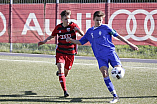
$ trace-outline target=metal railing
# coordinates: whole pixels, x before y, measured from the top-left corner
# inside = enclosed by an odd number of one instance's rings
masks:
[[[107,2],[114,3],[139,3],[152,2],[156,2],[157,4],[157,0],[58,0],[60,4],[61,3],[103,3]],[[13,1],[14,4],[19,3],[17,4],[32,3],[56,3],[57,0],[13,0]],[[11,0],[0,0],[0,4],[6,4],[10,3]]]
[[[10,0],[0,0],[0,4],[6,4],[10,3]]]
[[[157,2],[157,0],[110,0],[111,3],[139,3],[152,2]]]

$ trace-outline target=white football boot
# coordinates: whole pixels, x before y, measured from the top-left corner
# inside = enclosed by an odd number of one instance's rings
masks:
[[[111,103],[115,103],[119,101],[119,97],[114,97],[112,101],[108,102]]]

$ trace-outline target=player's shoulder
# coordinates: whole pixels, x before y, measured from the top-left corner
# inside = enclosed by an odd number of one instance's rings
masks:
[[[73,22],[70,22],[69,25],[73,26],[77,26],[77,24]]]
[[[107,24],[102,24],[101,27],[106,28],[112,28]]]
[[[101,27],[101,29],[103,29],[111,31],[112,29],[112,27],[107,24],[102,24]]]
[[[56,25],[56,28],[61,27],[62,27],[62,24],[64,23],[59,23],[61,24]]]
[[[88,34],[91,34],[93,32],[94,28],[94,26],[89,28],[88,28],[86,32],[86,36]]]
[[[69,24],[74,25],[72,24],[77,24],[71,21]]]
[[[86,31],[90,31],[94,30],[94,26],[92,27],[91,27]]]

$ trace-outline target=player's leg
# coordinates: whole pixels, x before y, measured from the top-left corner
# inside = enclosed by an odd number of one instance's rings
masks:
[[[109,77],[108,68],[109,67],[103,66],[100,68],[100,70],[103,76],[104,80],[105,83],[108,89],[111,93],[113,96],[114,97],[118,97],[115,90],[113,85]]]
[[[111,81],[109,77],[108,68],[109,67],[103,66],[100,68],[100,70],[103,76],[104,80],[105,83],[108,89],[113,96],[113,100],[109,102],[111,103],[115,103],[119,100],[118,95],[117,95],[115,90],[114,87],[114,86]]]
[[[64,68],[64,71],[65,77],[68,75],[69,71],[68,69]],[[57,71],[56,74],[57,77],[59,75],[59,71]]]
[[[57,63],[58,71],[59,81],[63,90],[63,91],[67,91],[66,86],[66,80],[64,72],[64,63]]]
[[[64,69],[64,73],[66,78],[68,74],[70,70],[69,70],[65,68]]]
[[[64,68],[64,71],[65,77],[68,75],[69,71],[68,69]],[[56,74],[57,77],[59,75],[59,71],[57,71]]]
[[[126,69],[122,68],[122,65],[120,60],[117,54],[115,53],[117,52],[113,52],[111,56],[110,55],[110,60],[109,61],[112,67],[115,68],[116,67],[120,67],[124,70]]]
[[[113,68],[116,67],[122,67],[121,62],[117,54],[115,53],[117,52],[112,52],[110,56],[109,57],[109,61],[111,65]],[[116,97],[114,97],[112,101],[109,102],[111,103],[115,103],[119,100],[118,96]]]
[[[68,74],[69,70],[65,68],[64,69],[64,72],[65,78]],[[64,91],[64,97],[68,97],[69,95],[70,94],[66,91],[68,90]]]
[[[66,78],[64,77],[67,75],[67,70],[65,73],[64,68],[64,64],[62,63],[57,63],[58,71],[59,80],[62,88],[64,92],[64,97],[68,97],[69,95],[67,91],[66,84]],[[65,74],[66,74],[66,75],[65,75]]]
[[[65,61],[65,65],[64,70],[65,76],[66,78],[68,74],[72,67],[74,60],[74,55],[66,55]]]
[[[110,56],[109,57],[109,61],[111,65],[113,68],[116,67],[122,67],[122,65],[120,59],[116,53],[117,52],[112,52]]]
[[[116,103],[118,100],[118,95],[117,95],[115,90],[114,87],[114,86],[111,81],[109,76],[108,69],[109,65],[108,67],[108,60],[106,56],[105,59],[96,59],[98,60],[99,68],[103,76],[104,80],[105,83],[108,89],[113,96],[114,98],[115,99],[117,100],[114,100],[114,102],[113,101],[109,103],[112,103]]]
[[[66,85],[66,81],[64,69],[65,65],[65,58],[64,57],[66,56],[62,55],[64,54],[58,53],[56,55],[56,61],[58,69],[57,74],[59,77],[59,81],[64,92],[64,95],[66,98],[67,96],[68,95],[65,96],[65,94],[67,91]]]
[[[72,67],[74,60],[74,55],[66,55],[65,61],[64,72],[66,78],[68,74]],[[59,73],[59,72],[58,70],[56,73],[57,77]]]
[[[72,67],[74,59],[74,55],[66,55],[65,61],[64,72],[65,77],[67,77],[68,74]],[[69,95],[67,91],[64,91],[64,96],[66,97],[70,96]]]

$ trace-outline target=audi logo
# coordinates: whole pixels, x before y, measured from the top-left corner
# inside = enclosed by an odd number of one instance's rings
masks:
[[[125,14],[129,15],[126,22],[126,30],[128,34],[129,35],[123,37],[127,39],[131,38],[137,41],[141,41],[146,40],[149,38],[154,41],[157,41],[157,38],[153,36],[152,35],[153,31],[154,33],[155,26],[155,22],[153,16],[155,14],[157,14],[157,10],[154,10],[150,12],[147,11],[142,9],[134,10],[136,11],[130,12],[129,10],[121,9],[119,10],[118,10],[112,14],[109,20],[109,26],[112,27],[112,23],[114,19],[117,15],[122,14],[122,13]],[[146,34],[146,35],[142,37],[138,37],[134,35],[136,31],[137,27],[137,22],[135,16],[136,14],[140,14],[139,13],[145,14],[146,16],[144,22],[144,30]],[[148,30],[147,26],[148,20],[150,20],[151,26],[150,25],[150,30]],[[133,22],[133,28],[131,31],[130,27],[130,23],[131,19]]]

